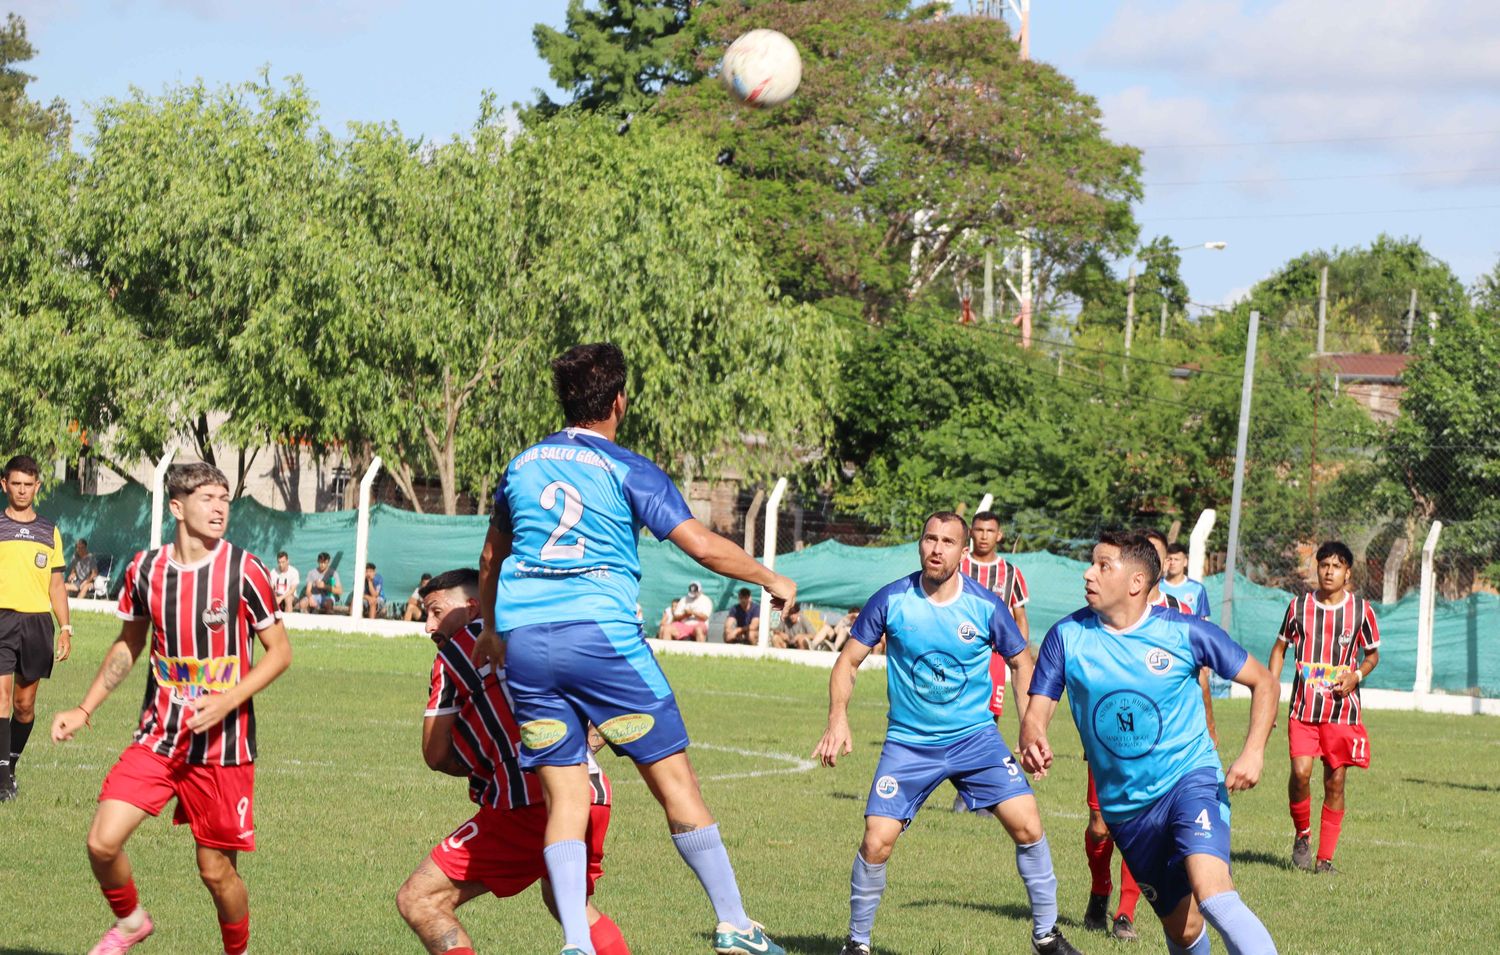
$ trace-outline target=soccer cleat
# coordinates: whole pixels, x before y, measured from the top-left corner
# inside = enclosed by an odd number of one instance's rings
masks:
[[[111,927],[94,947],[89,951],[88,955],[122,955],[152,934],[155,927],[147,914],[141,926],[133,932],[125,932],[116,925]]]
[[[0,802],[7,802],[15,800],[18,795],[18,787],[13,778],[8,784],[0,784]]]
[[[1308,835],[1295,836],[1292,851],[1292,863],[1296,868],[1306,871],[1311,871],[1313,867],[1312,858]]]
[[[871,949],[868,943],[858,942],[851,938],[846,940],[838,955],[871,955]]]
[[[1110,895],[1091,894],[1082,922],[1082,928],[1086,931],[1104,931],[1108,929],[1109,925],[1107,910],[1110,899]]]
[[[1139,937],[1133,926],[1133,921],[1128,915],[1118,914],[1115,919],[1110,933],[1113,938],[1124,941],[1137,941]]]
[[[1339,871],[1333,865],[1331,860],[1319,859],[1316,864],[1315,873],[1321,875],[1338,875]]]
[[[1058,928],[1054,927],[1049,934],[1040,938],[1032,937],[1032,950],[1035,955],[1082,955],[1082,953],[1067,941]]]
[[[586,955],[585,950],[576,946],[568,946],[563,949],[560,955]]]
[[[714,939],[714,952],[718,955],[786,955],[785,950],[767,937],[759,923],[752,922],[749,931],[742,931],[725,922],[719,922],[716,928]]]

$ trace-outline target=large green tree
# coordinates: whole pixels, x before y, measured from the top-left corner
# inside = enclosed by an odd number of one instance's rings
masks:
[[[65,145],[71,128],[71,118],[65,103],[59,97],[45,105],[35,102],[26,95],[26,86],[36,78],[15,65],[31,60],[36,54],[28,39],[24,20],[16,13],[8,13],[4,26],[0,28],[0,132],[11,135],[26,134],[40,136],[54,147]]]

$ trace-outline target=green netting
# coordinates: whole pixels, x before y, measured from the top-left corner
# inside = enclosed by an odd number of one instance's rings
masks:
[[[380,567],[390,601],[405,600],[423,573],[476,565],[488,523],[486,516],[423,515],[378,504],[372,508],[369,559]],[[777,557],[777,570],[797,580],[802,601],[812,607],[838,611],[864,602],[876,589],[918,568],[915,544],[860,548],[830,541]],[[361,575],[354,567],[356,511],[297,514],[271,510],[250,499],[233,504],[230,537],[270,562],[282,548],[305,575],[320,550],[330,553],[348,594]],[[1435,615],[1432,686],[1447,692],[1500,696],[1500,653],[1493,644],[1500,633],[1500,596],[1478,593],[1460,600],[1438,602]],[[52,491],[38,508],[61,527],[68,548],[79,535],[89,538],[94,553],[113,557],[120,565],[148,541],[149,495],[137,485],[109,495],[80,495],[68,488]],[[717,608],[728,608],[739,584],[706,571],[670,544],[643,538],[640,547],[642,567],[641,606],[648,625],[693,580],[699,580]],[[1027,608],[1033,634],[1038,639],[1052,623],[1081,606],[1084,563],[1040,552],[1006,555],[1025,573],[1031,598]],[[1381,664],[1367,685],[1408,691],[1414,683],[1418,594],[1413,591],[1396,603],[1376,607],[1382,633]],[[1231,635],[1263,660],[1269,652],[1291,594],[1237,577]],[[1215,617],[1220,616],[1223,576],[1205,579]],[[172,535],[171,517],[163,533]]]

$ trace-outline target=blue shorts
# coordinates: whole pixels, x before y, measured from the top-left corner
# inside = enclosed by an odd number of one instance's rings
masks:
[[[1009,799],[1032,793],[1029,782],[994,725],[989,725],[954,743],[930,747],[911,745],[887,739],[884,744],[865,809],[865,815],[898,819],[909,825],[924,802],[943,781],[950,780],[971,810],[991,808]]]
[[[522,742],[518,761],[524,770],[540,766],[581,764],[587,762],[587,723],[593,723],[613,749],[639,763],[652,763],[687,748],[689,740],[672,691],[643,636],[639,624],[573,621],[520,627],[502,634],[506,641],[506,672]]]
[[[1188,772],[1163,796],[1129,821],[1108,824],[1113,837],[1147,901],[1160,917],[1166,918],[1190,892],[1185,863],[1186,856],[1207,853],[1230,863],[1230,804],[1220,770],[1208,766]]]

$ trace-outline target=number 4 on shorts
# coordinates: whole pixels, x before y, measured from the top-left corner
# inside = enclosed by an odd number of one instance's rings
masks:
[[[1196,825],[1206,832],[1212,831],[1212,827],[1209,815],[1207,809],[1203,809],[1194,820]]]

